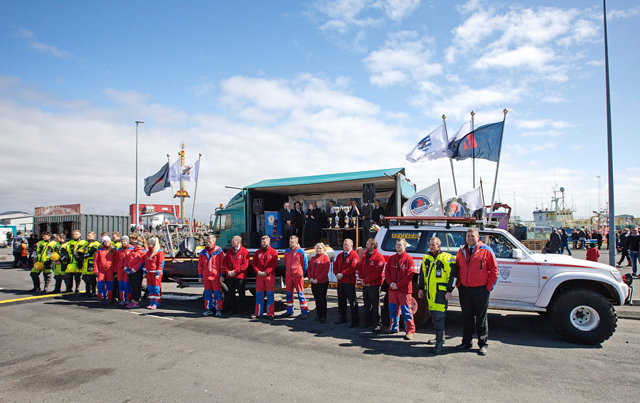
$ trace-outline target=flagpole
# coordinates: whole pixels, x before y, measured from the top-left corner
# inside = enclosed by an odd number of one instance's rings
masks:
[[[441,210],[443,217],[444,215],[444,204],[443,200],[441,187],[440,183],[440,179],[438,177],[439,195],[440,193],[441,205]],[[457,197],[457,194],[456,195]]]
[[[473,178],[473,183],[472,181],[473,187],[471,188],[475,189],[475,136],[474,129],[475,131],[474,119],[475,113],[472,109],[471,113],[471,129],[472,137],[471,142],[472,152],[472,156]]]
[[[498,151],[498,158],[496,167],[496,171],[493,190],[492,194],[492,198],[490,208],[490,212],[489,219],[488,223],[490,223],[492,218],[493,212],[493,207],[495,199],[495,191],[496,191],[498,175],[502,144],[503,140],[503,136],[506,117],[508,110],[506,107],[503,111],[504,115],[500,139],[500,143]]]
[[[173,184],[173,180],[172,182],[170,178],[171,194],[170,197],[171,200],[174,217],[176,217],[176,211],[174,199]],[[170,169],[169,176],[170,177],[171,175],[171,171],[170,154],[167,154],[167,157]]]
[[[180,172],[179,170],[180,176],[181,208],[181,220],[183,227],[185,224],[185,207],[184,194],[185,190],[184,186],[184,182],[182,178],[182,168],[184,165],[185,158],[184,157],[184,144],[182,141],[181,146],[181,151],[179,152],[180,158]]]
[[[453,164],[452,159],[452,157],[449,157],[451,168],[453,180],[454,190],[455,195],[457,196],[457,189],[455,176]],[[445,136],[448,146],[449,142],[447,127],[446,122],[446,117],[443,113],[442,117],[444,124],[445,132]]]
[[[200,153],[199,152],[198,166],[195,185],[193,203],[192,213],[191,220],[190,231],[191,233],[191,228],[193,225],[195,207],[197,192],[198,183],[200,167],[200,162],[202,154]]]
[[[479,181],[481,189],[482,201],[484,207],[485,205],[485,200],[483,186],[483,182],[480,176],[480,181]]]

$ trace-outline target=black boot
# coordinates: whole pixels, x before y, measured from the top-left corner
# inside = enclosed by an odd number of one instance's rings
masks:
[[[40,290],[40,273],[37,273],[31,272],[30,275],[32,279],[33,284],[33,288],[28,292],[39,292]]]
[[[442,354],[442,352],[444,341],[444,331],[436,331],[436,342],[433,351],[434,354]]]
[[[47,293],[48,292],[48,288],[51,282],[51,276],[45,274],[45,282],[43,292]]]
[[[427,343],[429,345],[435,345],[437,342],[437,336],[432,339],[428,340]],[[443,345],[446,344],[446,340],[444,340],[444,334],[443,336]],[[437,331],[436,332],[437,334]]]

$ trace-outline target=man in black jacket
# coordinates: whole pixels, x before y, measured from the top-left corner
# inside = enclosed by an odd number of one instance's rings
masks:
[[[638,231],[638,227],[634,227],[631,231],[631,235],[628,236],[626,241],[627,243],[627,247],[629,254],[629,256],[631,259],[633,276],[637,276],[637,268],[638,260],[640,256],[640,235]]]
[[[285,202],[283,208],[280,212],[281,214],[281,218],[284,230],[283,239],[288,240],[291,236],[295,234],[295,228],[293,223],[295,216],[295,210],[293,210],[289,202]]]
[[[620,267],[622,263],[625,258],[627,259],[627,267],[631,267],[631,262],[630,258],[628,254],[627,246],[628,228],[623,228],[621,236],[620,234],[620,239],[619,246],[621,254],[620,260],[617,262],[617,266]]]
[[[295,202],[295,207],[293,221],[293,225],[295,229],[295,235],[299,238],[301,246],[304,233],[305,215],[300,202]]]
[[[381,205],[380,199],[376,199],[375,202],[375,207],[373,211],[372,218],[373,222],[378,225],[380,226],[383,224],[382,222],[384,215],[384,209]]]

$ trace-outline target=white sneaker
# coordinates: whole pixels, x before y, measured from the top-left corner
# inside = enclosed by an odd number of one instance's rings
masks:
[[[204,311],[203,316],[208,317],[208,316],[212,316],[213,314],[212,310],[207,309],[207,310]]]

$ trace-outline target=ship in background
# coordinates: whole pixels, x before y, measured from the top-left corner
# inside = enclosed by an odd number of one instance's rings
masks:
[[[534,226],[539,227],[549,227],[562,228],[573,227],[578,224],[573,215],[576,210],[574,206],[567,207],[565,200],[565,188],[561,186],[559,191],[554,189],[550,207],[537,209],[533,212],[534,222]],[[558,198],[558,192],[561,194]]]

